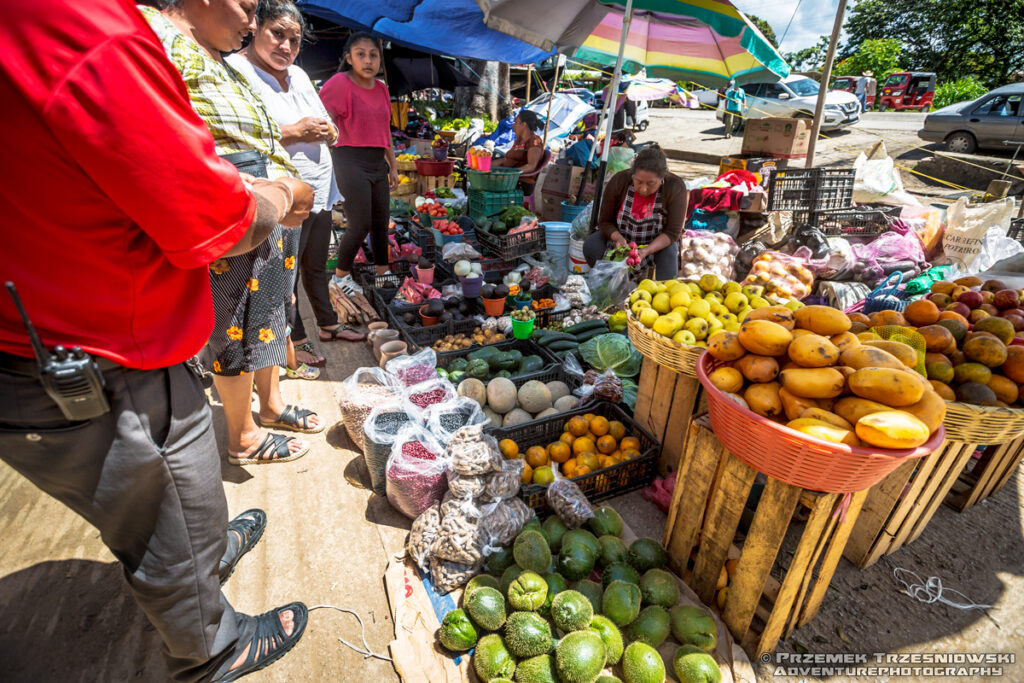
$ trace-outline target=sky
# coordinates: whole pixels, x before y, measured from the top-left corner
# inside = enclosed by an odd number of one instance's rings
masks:
[[[733,4],[741,11],[749,15],[755,15],[767,21],[772,27],[780,43],[780,52],[792,52],[815,45],[821,35],[831,35],[839,0],[732,0]],[[853,3],[848,3],[847,12],[848,14]],[[786,31],[792,17],[792,23]]]

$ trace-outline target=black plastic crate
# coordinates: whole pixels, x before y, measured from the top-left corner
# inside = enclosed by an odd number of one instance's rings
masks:
[[[477,231],[477,238],[483,247],[504,261],[510,262],[519,257],[533,254],[546,250],[545,229],[543,225],[538,224],[536,228],[512,234],[508,234],[501,236],[493,235],[482,230]]]
[[[545,328],[550,327],[553,323],[563,321],[572,310],[571,307],[564,310],[555,312],[554,308],[538,309],[532,309],[536,314],[536,318],[535,327]],[[552,285],[547,284],[532,290],[533,301],[538,301],[544,298],[549,298],[553,299],[556,290]]]
[[[378,275],[376,271],[376,265],[369,261],[353,263],[352,274],[354,280],[363,287],[380,288],[399,288],[411,274],[411,264],[407,260],[391,261],[388,266],[391,273],[384,275]]]
[[[1024,244],[1024,218],[1017,218],[1015,219],[1011,219],[1009,228],[1007,232],[1007,236]]]
[[[416,349],[432,347],[435,342],[450,334],[470,334],[477,328],[482,326],[481,322],[475,319],[466,319],[464,320],[452,320],[427,327],[410,327],[396,320],[392,323],[399,329],[401,335],[410,347],[410,352]],[[475,344],[464,350],[469,351],[480,346]]]
[[[899,218],[902,208],[897,206],[866,206],[849,209],[840,209],[812,212],[812,222],[828,236],[861,236],[865,237],[876,236],[888,231],[892,222]]]
[[[824,169],[815,169],[818,173],[815,179],[815,192],[814,203],[811,208],[815,211],[821,211],[848,208],[852,206],[855,175],[855,169]]]
[[[572,375],[565,371],[564,365],[553,365],[536,372],[512,377],[512,381],[517,390],[529,381],[539,381],[544,383],[556,381],[563,381],[569,388],[571,393],[583,384],[583,377],[576,375]],[[534,419],[516,426],[516,428],[535,423],[539,421],[564,416],[566,420],[570,415],[581,414],[579,409],[586,409],[599,401],[591,396],[584,399],[579,399],[579,403],[575,408],[555,414],[545,418]],[[507,429],[500,426],[491,425],[490,429]]]
[[[846,208],[851,206],[855,173],[854,169],[840,169],[813,168],[811,169],[789,169],[777,171],[771,175],[768,184],[768,210],[819,211],[830,209]]]
[[[660,445],[654,437],[644,429],[618,405],[603,401],[598,401],[546,418],[510,428],[488,428],[497,440],[509,438],[516,442],[521,452],[534,445],[546,446],[559,439],[564,430],[564,425],[571,417],[589,413],[622,422],[626,427],[627,435],[634,436],[639,440],[641,447],[641,457],[577,477],[572,478],[591,502],[597,502],[650,485],[657,473],[657,462]],[[547,486],[532,484],[521,488],[518,496],[542,518],[551,512],[547,502]]]
[[[546,361],[545,366],[560,365],[561,361],[550,351],[531,340],[522,340],[513,338],[492,345],[503,351],[519,350],[523,356],[536,355]],[[438,366],[446,369],[452,359],[465,356],[481,347],[475,346],[470,348],[457,351],[441,353],[437,354]]]

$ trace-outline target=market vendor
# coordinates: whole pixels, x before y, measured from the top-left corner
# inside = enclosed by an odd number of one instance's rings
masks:
[[[515,137],[512,148],[508,151],[503,159],[495,160],[492,165],[521,170],[523,174],[529,174],[538,170],[544,158],[544,145],[542,137],[535,132],[541,128],[541,119],[535,112],[524,109],[513,120],[513,130]],[[522,178],[521,183],[531,187],[535,182],[535,178]]]
[[[604,256],[609,246],[626,246],[631,242],[636,242],[643,267],[655,266],[657,278],[661,280],[675,278],[679,267],[679,250],[678,243],[686,213],[688,191],[682,179],[668,171],[666,156],[658,145],[653,144],[640,151],[634,158],[632,167],[614,175],[604,189],[599,215],[598,230],[587,237],[583,246],[584,256],[591,267]]]

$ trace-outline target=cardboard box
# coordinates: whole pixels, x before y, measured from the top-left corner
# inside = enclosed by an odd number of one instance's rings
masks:
[[[546,189],[541,191],[541,202],[537,212],[538,218],[542,221],[561,221],[562,209],[561,203],[564,201],[571,201],[575,199],[575,195],[566,193],[550,192]]]
[[[542,189],[545,191],[556,192],[566,194],[575,193],[579,190],[580,180],[585,168],[578,166],[573,166],[562,163],[555,164],[551,164],[547,167]]]
[[[763,119],[750,119],[746,122],[742,150],[743,156],[762,156],[782,158],[798,158],[806,156],[810,137],[811,122],[806,119],[782,118],[765,118]]]
[[[724,157],[720,158],[719,176],[731,170],[745,170],[761,175],[761,185],[766,188],[771,174],[777,171],[787,169],[788,160],[768,157]]]

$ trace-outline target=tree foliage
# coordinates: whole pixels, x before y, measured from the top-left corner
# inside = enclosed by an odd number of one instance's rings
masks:
[[[866,41],[874,39],[897,39],[903,44],[903,64],[910,69],[936,72],[941,80],[953,80],[974,74],[987,87],[995,87],[1016,79],[1015,75],[1024,70],[1024,0],[859,0],[851,9],[845,24],[847,39],[842,52],[842,57],[851,58]]]
[[[868,71],[872,72],[874,78],[882,83],[889,74],[901,70],[901,61],[902,43],[897,39],[872,39],[864,41],[854,53],[834,65],[833,74],[837,76],[859,76]]]
[[[747,14],[747,17],[750,21],[775,48],[778,49],[779,44],[773,29],[768,23],[768,22],[756,16]]]
[[[985,94],[989,90],[979,81],[973,77],[966,77],[942,83],[937,86],[933,101],[932,110],[939,109],[948,105],[975,99]]]
[[[820,70],[823,66],[826,58],[830,36],[825,35],[820,37],[817,43],[813,46],[809,47],[793,52],[783,54],[784,58],[795,72],[810,71],[815,71]]]

